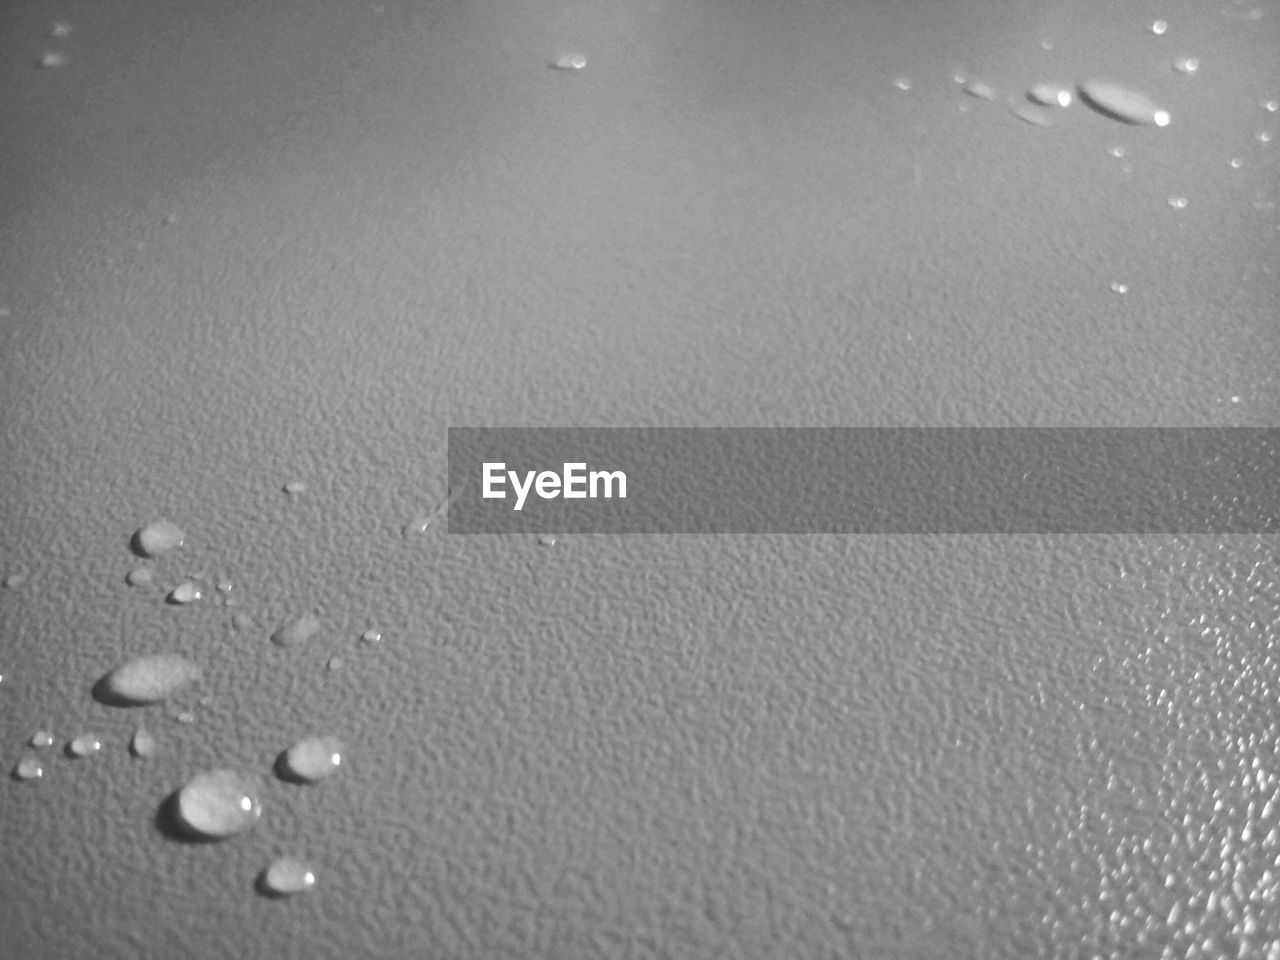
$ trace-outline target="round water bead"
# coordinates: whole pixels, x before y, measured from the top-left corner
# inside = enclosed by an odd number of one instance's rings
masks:
[[[315,782],[331,775],[336,772],[342,762],[343,745],[337,738],[326,736],[317,736],[303,739],[295,743],[282,754],[280,761],[281,769],[288,777],[307,782]]]
[[[383,639],[381,631],[374,628],[370,628],[363,632],[360,639],[363,644],[371,645],[380,643]]]
[[[283,857],[272,862],[263,872],[260,879],[261,886],[267,893],[277,896],[287,896],[307,892],[314,888],[316,881],[315,873],[307,863],[296,858]]]
[[[66,749],[69,756],[79,759],[85,758],[101,752],[103,744],[100,738],[95,734],[82,734],[69,742]]]
[[[181,688],[200,679],[202,675],[202,669],[184,656],[173,654],[157,654],[137,658],[113,670],[102,679],[102,687],[107,699],[126,705],[141,705],[157,702],[165,699]]]
[[[152,584],[154,580],[154,574],[152,570],[148,568],[137,568],[130,571],[126,576],[126,582],[132,586],[146,586]]]
[[[16,779],[27,781],[36,780],[42,778],[44,773],[43,765],[38,758],[28,755],[21,758],[16,765],[13,772]]]
[[[1148,30],[1153,34],[1159,36],[1166,33],[1168,26],[1167,21],[1158,18],[1149,25]]]
[[[46,730],[38,730],[32,734],[29,740],[30,747],[41,749],[51,747],[55,743],[55,739],[52,733]]]
[[[174,812],[181,825],[193,833],[209,839],[223,839],[240,833],[254,826],[261,818],[261,805],[253,778],[232,769],[221,769],[199,774],[186,783],[176,794]]]
[[[157,556],[181,546],[185,539],[185,534],[177,525],[167,520],[156,520],[138,530],[134,539],[136,548],[146,556]]]

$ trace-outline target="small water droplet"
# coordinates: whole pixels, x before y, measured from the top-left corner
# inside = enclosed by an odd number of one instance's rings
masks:
[[[239,631],[249,630],[254,628],[255,624],[252,617],[248,614],[242,611],[234,614],[232,618],[232,624],[233,628]]]
[[[1064,107],[1069,107],[1073,101],[1072,92],[1067,88],[1051,83],[1037,83],[1028,89],[1027,98],[1034,102],[1043,106]]]
[[[1200,64],[1197,58],[1191,57],[1186,57],[1175,60],[1173,66],[1174,70],[1180,73],[1187,74],[1193,74],[1198,71]]]
[[[1256,132],[1256,139],[1262,143],[1269,143],[1272,139],[1272,132],[1264,130]]]
[[[342,763],[343,746],[337,738],[326,736],[320,736],[303,739],[292,745],[281,755],[279,762],[281,770],[287,777],[306,782],[315,782],[334,774]]]
[[[230,769],[221,769],[200,774],[190,780],[177,792],[174,803],[174,812],[180,824],[190,832],[209,839],[221,839],[238,834],[254,826],[261,818],[261,807],[254,778]]]
[[[67,754],[73,758],[82,759],[98,753],[102,750],[103,744],[101,739],[95,734],[82,734],[69,742],[66,749]]]
[[[580,53],[567,54],[559,54],[552,62],[552,67],[558,70],[571,71],[575,71],[582,70],[586,65],[586,59],[584,55]]]
[[[234,589],[234,585],[231,581],[223,579],[218,581],[215,588],[220,592],[225,594],[230,592]]]
[[[271,636],[271,641],[278,646],[289,647],[299,645],[313,638],[321,629],[321,622],[313,614],[305,614],[278,628]]]
[[[148,524],[137,531],[134,538],[134,547],[145,556],[157,556],[179,547],[184,543],[185,535],[181,529],[168,520],[157,520]]]
[[[1231,403],[1236,404],[1242,402],[1242,397],[1238,395],[1234,395],[1229,398]]]
[[[316,883],[315,873],[307,863],[297,859],[285,857],[275,860],[261,873],[260,884],[264,892],[274,896],[287,896],[303,893],[312,890]]]
[[[7,576],[3,582],[5,587],[10,589],[15,588],[23,584],[27,578],[26,574],[22,573],[14,573]]]
[[[371,628],[363,632],[360,639],[363,644],[370,645],[381,643],[383,637],[381,631]]]
[[[147,586],[153,583],[154,579],[154,574],[152,570],[148,568],[135,568],[126,575],[126,582],[131,586]]]
[[[60,38],[69,36],[71,32],[71,25],[65,22],[60,21],[53,23],[49,31],[49,37]]]
[[[1110,290],[1115,293],[1120,294],[1125,294],[1128,292],[1129,288],[1128,284],[1114,280],[1110,285]]]
[[[186,605],[200,600],[203,594],[200,588],[190,581],[186,581],[174,588],[167,596],[167,602],[176,605]]]
[[[154,755],[157,749],[157,742],[152,734],[143,727],[139,726],[135,731],[130,742],[130,750],[135,757],[142,758],[148,758]]]
[[[958,84],[964,84],[968,79],[968,74],[962,69],[957,69],[953,75],[954,82]]]
[[[901,91],[909,91],[912,87],[912,81],[906,77],[898,77],[893,80],[893,85]]]
[[[162,701],[180,689],[201,679],[202,672],[199,666],[184,656],[173,654],[157,654],[136,658],[111,671],[100,682],[101,698],[113,705],[143,705]]]
[[[306,483],[301,481],[290,481],[284,485],[283,489],[287,494],[294,495],[298,495],[306,492],[308,488]]]
[[[55,743],[55,739],[52,733],[46,730],[38,730],[32,734],[29,740],[30,746],[39,749],[51,747]]]
[[[47,69],[56,69],[65,66],[68,62],[68,58],[65,53],[58,51],[50,51],[43,53],[39,61],[39,67]]]
[[[1188,200],[1186,197],[1178,196],[1172,196],[1168,198],[1168,205],[1175,210],[1181,210],[1186,208],[1188,204]]]
[[[1148,29],[1153,35],[1160,36],[1165,34],[1168,28],[1167,20],[1157,19],[1150,24]]]
[[[16,779],[27,781],[42,779],[44,772],[43,765],[39,759],[30,755],[22,757],[15,766],[13,774]]]
[[[548,534],[544,534],[539,537],[538,542],[541,545],[545,547],[551,547],[556,545],[557,539],[554,535]]]
[[[425,534],[429,528],[431,522],[430,518],[417,518],[404,525],[401,532],[403,537],[410,538]]]
[[[1126,147],[1118,145],[1109,149],[1109,154],[1116,158],[1123,158],[1126,154]]]
[[[1040,45],[1044,50],[1048,51],[1053,49],[1054,45],[1054,41],[1049,38],[1045,38],[1040,41]]]
[[[991,85],[979,80],[970,80],[964,85],[963,89],[965,93],[976,98],[991,101],[995,101],[997,95],[995,90]]]
[[[1243,162],[1241,158],[1231,158],[1228,162],[1229,168],[1238,170],[1243,166]]]
[[[344,660],[338,656],[333,656],[326,662],[326,669],[331,672],[341,669],[344,665]]]
[[[1265,110],[1269,112],[1274,113],[1280,110],[1280,100],[1270,99],[1260,103],[1260,106]]]
[[[179,723],[188,725],[194,723],[195,717],[193,713],[189,711],[181,711],[173,718]]]
[[[1088,80],[1078,85],[1078,91],[1082,99],[1097,111],[1116,120],[1135,125],[1152,125],[1163,127],[1170,125],[1171,118],[1168,112],[1158,107],[1148,98],[1139,92],[1106,81]]]

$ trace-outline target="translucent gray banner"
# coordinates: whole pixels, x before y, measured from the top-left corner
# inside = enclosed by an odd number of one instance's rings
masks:
[[[1280,533],[1280,428],[449,428],[448,443],[450,533],[982,533]]]

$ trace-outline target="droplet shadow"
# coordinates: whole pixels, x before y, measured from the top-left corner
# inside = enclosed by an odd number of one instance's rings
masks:
[[[278,755],[273,766],[273,771],[280,780],[297,785],[310,785],[313,781],[301,776],[292,769],[288,762],[287,749]]]

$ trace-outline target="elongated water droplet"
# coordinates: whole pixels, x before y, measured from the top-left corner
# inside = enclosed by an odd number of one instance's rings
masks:
[[[113,670],[100,681],[101,699],[113,705],[140,705],[158,702],[165,699],[181,688],[200,679],[202,675],[200,667],[184,656],[173,654],[157,654],[137,658]]]
[[[134,538],[134,547],[145,556],[156,556],[170,551],[182,545],[185,539],[185,533],[169,520],[155,520],[137,531]]]
[[[148,758],[154,755],[157,749],[157,742],[152,734],[143,727],[139,726],[135,731],[130,742],[130,749],[134,756],[140,758]]]
[[[552,63],[553,68],[566,71],[576,71],[584,69],[586,65],[586,59],[584,55],[580,53],[565,53],[557,56]]]
[[[154,574],[152,570],[148,568],[137,568],[130,571],[126,576],[126,582],[132,586],[147,586],[153,583],[154,579]]]
[[[337,771],[342,762],[343,745],[337,738],[326,736],[304,738],[293,745],[280,756],[279,763],[281,772],[288,778],[306,782],[315,782],[331,775]]]
[[[16,779],[27,781],[42,779],[44,772],[43,764],[36,756],[26,755],[19,760],[14,769],[13,774]]]
[[[1186,208],[1188,204],[1188,201],[1186,197],[1178,196],[1172,196],[1168,198],[1168,205],[1175,210],[1181,210]]]
[[[29,740],[30,747],[41,749],[51,747],[55,743],[55,739],[52,733],[46,730],[38,730],[32,734]]]
[[[310,865],[298,859],[285,857],[276,860],[265,869],[260,878],[260,885],[264,892],[274,896],[288,896],[310,891],[316,885],[316,876]]]
[[[1011,107],[1011,111],[1014,116],[1030,124],[1042,127],[1048,127],[1052,125],[1052,121],[1046,112],[1037,106],[1026,104],[1018,104]]]
[[[314,615],[306,614],[276,629],[271,637],[271,641],[278,646],[290,647],[304,643],[312,638],[321,628],[320,621]]]
[[[187,605],[201,599],[203,595],[201,589],[194,583],[186,581],[174,588],[167,597],[169,603],[177,605]]]
[[[69,742],[66,749],[67,754],[73,758],[82,759],[101,752],[103,745],[102,740],[95,734],[82,734]]]
[[[981,99],[989,101],[994,101],[997,95],[995,90],[991,85],[979,80],[971,80],[964,84],[963,89],[966,94]]]
[[[1141,93],[1107,81],[1087,80],[1079,84],[1078,89],[1082,99],[1100,113],[1122,122],[1137,125],[1167,126],[1171,121],[1169,113],[1156,105],[1147,97]]]
[[[24,573],[14,573],[7,576],[3,582],[5,587],[11,589],[20,586],[27,578]]]
[[[1040,105],[1066,108],[1071,105],[1073,99],[1072,92],[1068,89],[1059,85],[1050,83],[1038,83],[1029,88],[1027,95],[1028,99]]]
[[[174,812],[181,826],[199,836],[211,839],[223,839],[240,833],[254,826],[260,819],[262,811],[254,778],[231,769],[220,769],[196,775],[177,792],[174,802]]]

